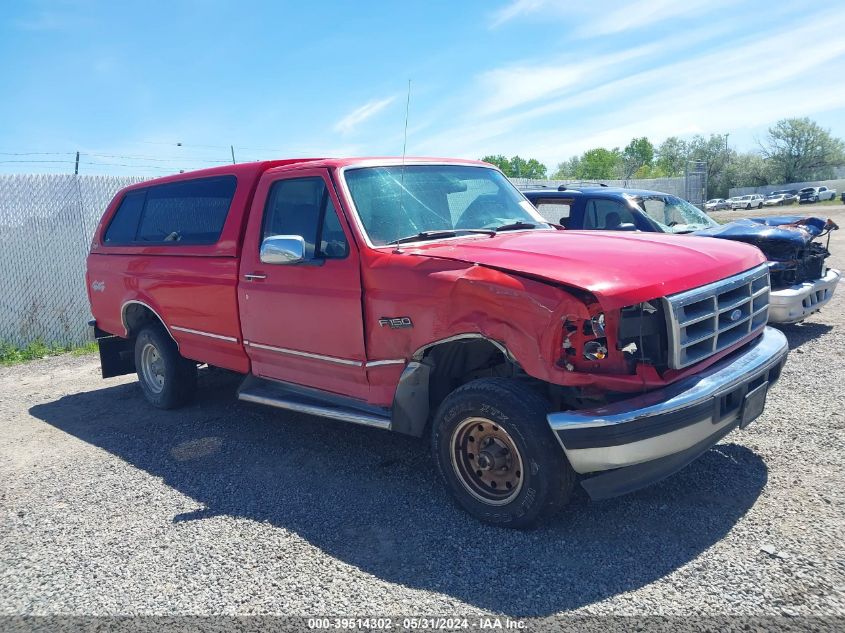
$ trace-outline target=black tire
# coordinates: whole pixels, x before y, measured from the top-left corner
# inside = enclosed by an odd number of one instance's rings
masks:
[[[749,210],[751,209],[751,205],[752,204],[748,203],[745,208],[747,209],[745,210]]]
[[[762,209],[763,205],[762,203],[758,203],[757,209]]]
[[[146,399],[157,408],[172,409],[182,406],[192,400],[196,392],[197,382],[197,368],[196,363],[181,356],[175,343],[162,327],[157,325],[151,325],[143,328],[136,337],[134,354],[137,373],[141,389]]]
[[[501,378],[483,378],[468,383],[453,391],[443,402],[435,415],[432,432],[432,451],[440,476],[455,502],[463,509],[479,520],[502,527],[523,528],[531,526],[543,514],[550,514],[563,506],[569,500],[576,477],[546,419],[549,403],[529,388],[511,379]],[[515,451],[507,451],[506,464],[493,469],[487,461],[488,471],[494,476],[513,477],[518,486],[512,494],[502,486],[497,491],[495,480],[485,487],[471,483],[481,479],[482,470],[474,470],[478,477],[470,473],[460,474],[467,466],[471,470],[478,467],[487,450],[481,446],[492,437],[483,433],[504,433],[512,443]],[[461,450],[459,446],[475,446],[479,453],[475,455]],[[497,494],[503,495],[496,499],[482,497]],[[493,440],[494,449],[501,449]],[[482,436],[476,440],[472,433]]]

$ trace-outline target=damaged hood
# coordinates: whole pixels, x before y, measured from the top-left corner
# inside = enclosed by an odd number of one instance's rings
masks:
[[[777,259],[781,251],[793,252],[804,247],[826,230],[828,224],[824,219],[813,217],[807,218],[800,216],[768,216],[770,217],[742,219],[723,225],[695,232],[694,235],[719,238],[744,242],[761,248],[771,258]]]
[[[404,253],[466,262],[518,273],[585,290],[593,294],[605,309],[617,308],[675,293],[719,280],[740,273],[765,262],[765,257],[755,248],[727,241],[651,233],[624,233],[600,231],[555,231],[534,230],[500,234],[492,237],[478,236],[420,244],[412,247],[400,247]]]

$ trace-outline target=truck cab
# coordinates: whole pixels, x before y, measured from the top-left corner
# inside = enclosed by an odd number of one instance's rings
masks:
[[[769,386],[777,380],[788,352],[784,336],[768,327],[769,272],[760,250],[744,244],[695,237],[567,231],[546,221],[495,167],[476,161],[422,158],[286,159],[221,167],[139,183],[118,192],[95,231],[88,260],[87,283],[104,378],[136,371],[142,392],[154,407],[180,407],[196,396],[197,365],[208,364],[241,373],[240,400],[428,438],[439,474],[455,501],[477,519],[519,528],[565,504],[578,481],[596,499],[635,490],[677,471],[734,429],[748,424],[762,413]]]

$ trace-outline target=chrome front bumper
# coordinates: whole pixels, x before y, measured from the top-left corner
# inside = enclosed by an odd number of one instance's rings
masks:
[[[549,414],[547,419],[574,470],[582,474],[612,470],[620,486],[609,486],[618,492],[598,496],[614,496],[649,484],[671,474],[693,460],[741,422],[748,395],[764,385],[763,392],[778,379],[788,351],[787,339],[780,331],[766,327],[761,336],[746,348],[718,362],[701,373],[664,388],[595,409],[566,411]],[[587,479],[583,486],[591,491]]]
[[[770,291],[769,316],[769,322],[786,324],[799,322],[811,314],[821,309],[832,297],[841,277],[840,271],[829,268],[823,277],[814,281],[797,284],[788,288]]]

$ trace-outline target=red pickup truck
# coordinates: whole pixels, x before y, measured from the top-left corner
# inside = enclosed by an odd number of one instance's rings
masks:
[[[545,222],[528,201],[490,164],[465,160],[370,158],[279,160],[221,167],[144,182],[122,189],[108,207],[94,235],[87,265],[87,283],[104,378],[136,371],[145,397],[155,406],[172,409],[195,396],[199,363],[243,373],[239,399],[417,436],[430,435],[434,459],[447,488],[461,507],[485,522],[518,527],[533,523],[541,513],[565,504],[577,479],[594,499],[633,491],[677,471],[737,427],[744,427],[763,411],[768,387],[778,379],[788,350],[783,334],[766,326],[770,284],[764,255],[751,245],[703,238],[569,231]]]

